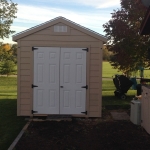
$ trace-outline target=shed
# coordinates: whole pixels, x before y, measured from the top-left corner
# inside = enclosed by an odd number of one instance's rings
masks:
[[[16,41],[18,44],[18,68],[17,101],[17,115],[20,116],[44,115],[59,114],[72,115],[78,117],[101,117],[102,105],[102,50],[103,44],[107,41],[106,37],[80,25],[73,22],[63,17],[58,17],[49,21],[24,31],[13,36],[13,41]]]

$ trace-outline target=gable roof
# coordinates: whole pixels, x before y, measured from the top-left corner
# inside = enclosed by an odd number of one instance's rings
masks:
[[[141,25],[140,30],[140,34],[143,35],[149,35],[150,33],[150,6],[149,6],[146,13]]]
[[[12,36],[13,41],[17,41],[19,39],[32,34],[41,30],[45,30],[44,29],[54,25],[58,23],[63,23],[71,27],[75,28],[80,31],[85,33],[98,39],[104,42],[107,42],[107,38],[104,36],[94,31],[80,25],[72,21],[60,16],[60,17],[55,18],[51,20],[36,26],[28,29],[22,32],[16,34]]]

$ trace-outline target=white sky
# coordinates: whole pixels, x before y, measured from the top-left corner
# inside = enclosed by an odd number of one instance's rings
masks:
[[[17,17],[14,21],[13,26],[12,24],[11,29],[16,31],[16,33],[18,33],[27,29],[35,26],[50,20],[59,16],[65,17],[66,18],[81,25],[86,27],[103,35],[106,35],[104,34],[102,25],[109,21],[111,18],[111,14],[109,13],[112,13],[114,9],[120,8],[120,0],[23,0],[12,0],[13,2],[18,4],[18,8]],[[4,39],[3,43],[12,43],[12,37],[11,35],[9,39]]]

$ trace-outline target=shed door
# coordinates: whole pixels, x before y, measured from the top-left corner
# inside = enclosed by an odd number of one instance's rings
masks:
[[[86,93],[86,89],[81,87],[86,86],[86,52],[84,51],[80,48],[61,48],[60,69],[60,112],[62,114],[81,114],[81,112],[85,112],[85,105]]]
[[[38,47],[38,49],[36,50],[34,50],[34,82],[33,84],[39,87],[34,87],[33,90],[33,109],[35,112],[36,110],[38,114],[59,114],[59,83],[60,79],[59,74],[59,66],[60,52],[60,48],[46,47]]]
[[[34,51],[34,85],[37,85],[38,87],[33,88],[34,92],[34,99],[33,101],[34,111],[37,111],[38,114],[81,114],[81,112],[85,112],[86,89],[82,87],[86,86],[86,51],[83,51],[82,48],[63,48],[43,47],[39,47],[37,48],[39,49]]]

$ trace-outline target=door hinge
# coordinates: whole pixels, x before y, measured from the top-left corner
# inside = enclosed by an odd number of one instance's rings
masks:
[[[84,86],[80,87],[82,88],[84,88],[88,89],[88,85]]]
[[[81,50],[88,52],[88,48],[84,49]]]
[[[83,112],[80,113],[82,113],[86,115],[87,115],[87,111]]]
[[[32,115],[34,113],[38,113],[38,111],[31,110]]]
[[[37,86],[32,84],[31,86],[32,88],[37,87],[39,86]]]
[[[37,50],[39,49],[35,47],[32,47],[32,51]]]

